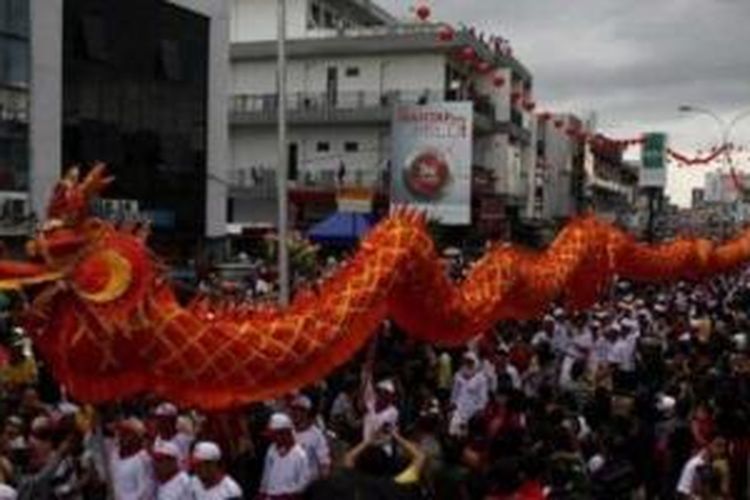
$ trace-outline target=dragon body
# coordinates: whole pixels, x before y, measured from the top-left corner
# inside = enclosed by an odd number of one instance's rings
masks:
[[[349,359],[366,342],[384,319],[389,317],[416,339],[455,346],[485,332],[499,320],[533,318],[558,299],[575,309],[591,305],[615,276],[642,281],[694,279],[733,269],[750,258],[750,231],[720,245],[702,239],[681,239],[655,246],[639,243],[625,233],[594,218],[585,216],[569,223],[545,251],[537,252],[501,244],[495,245],[456,283],[449,280],[421,215],[405,210],[398,210],[368,233],[356,254],[318,288],[300,290],[288,309],[198,298],[186,307],[178,302],[163,268],[148,250],[146,233],[138,228],[119,227],[89,215],[88,205],[110,181],[99,165],[81,181],[75,171],[61,180],[53,195],[47,222],[29,243],[29,262],[0,261],[0,289],[31,288],[35,295],[24,317],[28,333],[58,380],[74,398],[89,402],[115,401],[148,391],[186,406],[215,410],[271,398],[315,382]]]

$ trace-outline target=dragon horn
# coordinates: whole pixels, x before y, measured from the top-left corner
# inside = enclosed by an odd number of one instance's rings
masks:
[[[115,177],[106,175],[106,164],[102,162],[97,162],[89,172],[81,183],[82,190],[87,199],[92,199],[98,196],[107,186],[113,182],[114,178]]]

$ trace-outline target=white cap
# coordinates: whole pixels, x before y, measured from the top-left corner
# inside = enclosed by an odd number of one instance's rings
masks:
[[[664,395],[661,395],[657,401],[656,405],[656,409],[661,412],[667,412],[673,410],[676,404],[676,400],[672,397]]]
[[[388,379],[384,379],[377,383],[376,388],[382,391],[388,392],[392,394],[395,394],[396,390],[395,385],[392,380]]]
[[[274,413],[270,418],[268,426],[269,430],[275,431],[282,430],[293,429],[293,425],[292,421],[289,416],[283,413]]]
[[[292,407],[305,409],[306,410],[312,410],[312,402],[309,397],[303,395],[299,395],[294,398],[291,404]]]
[[[175,405],[169,402],[165,402],[158,405],[154,411],[154,416],[170,416],[170,417],[178,415],[178,411]]]
[[[546,322],[555,322],[555,319],[552,315],[548,314],[544,316],[543,321]]]
[[[216,443],[208,441],[204,441],[196,444],[196,445],[193,451],[192,458],[196,461],[217,461],[221,460],[221,451],[219,447]]]
[[[180,459],[180,454],[179,450],[175,444],[171,442],[167,441],[159,440],[154,446],[152,451],[153,455],[169,457],[176,459]]]
[[[557,318],[562,317],[565,313],[564,309],[559,307],[553,310],[553,316]]]

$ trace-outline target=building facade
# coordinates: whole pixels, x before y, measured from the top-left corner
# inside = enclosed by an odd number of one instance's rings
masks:
[[[567,133],[568,128],[581,129],[582,123],[577,116],[566,114],[539,116],[537,120],[537,154],[529,198],[529,218],[536,221],[544,221],[556,224],[569,218],[581,210],[583,203],[583,191],[585,146]]]
[[[30,228],[26,201],[29,182],[29,117],[30,95],[30,16],[28,0],[0,0],[0,234],[7,236],[15,234],[23,234]]]
[[[30,160],[27,170],[29,180],[30,211],[41,215],[53,186],[66,166],[105,161],[117,180],[102,206],[106,215],[137,211],[137,216],[151,219],[156,233],[191,241],[225,234],[226,186],[211,182],[211,178],[224,178],[228,152],[226,110],[229,17],[226,3],[207,0],[135,0],[127,2],[112,0],[29,0],[30,50]]]
[[[410,24],[398,21],[371,2],[356,0],[296,0],[288,2],[288,77],[289,163],[292,212],[301,225],[335,208],[335,189],[350,185],[369,188],[387,198],[390,163],[390,130],[393,106],[397,103],[424,103],[461,100],[474,102],[473,162],[475,223],[500,227],[508,214],[523,215],[528,187],[528,173],[535,157],[533,113],[520,105],[532,95],[532,76],[518,60],[492,49],[489,44],[468,31],[456,31],[449,40],[439,37],[441,26],[427,23]],[[278,159],[276,140],[277,95],[276,88],[275,0],[234,0],[232,17],[230,128],[231,146],[231,221],[248,224],[275,224],[275,172]],[[460,56],[468,51],[472,56],[471,62]]]

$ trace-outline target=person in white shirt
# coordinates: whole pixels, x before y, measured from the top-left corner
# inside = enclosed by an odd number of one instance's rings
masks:
[[[307,453],[310,464],[312,480],[327,476],[330,472],[331,461],[329,444],[323,432],[315,423],[315,414],[311,400],[307,396],[299,395],[292,403],[291,408],[292,418],[295,429],[295,437],[297,441]]]
[[[174,444],[180,452],[180,458],[179,463],[182,470],[187,470],[189,463],[190,450],[193,440],[193,436],[178,430],[177,424],[179,415],[176,406],[171,403],[165,402],[157,406],[153,413],[156,423],[157,435],[154,442],[154,448],[165,442],[170,442]]]
[[[488,383],[486,377],[479,364],[479,360],[475,353],[468,351],[464,354],[462,367],[454,377],[453,389],[451,399],[453,410],[449,426],[449,433],[454,436],[460,436],[465,434],[467,425],[471,418],[483,410],[487,405],[489,398]]]
[[[261,500],[290,499],[301,498],[312,479],[311,468],[308,455],[300,444],[295,441],[293,422],[286,414],[277,413],[271,416],[268,427],[272,443],[266,454],[259,495]]]
[[[225,474],[220,465],[222,457],[221,450],[217,444],[209,441],[196,443],[192,456],[195,474],[191,481],[192,499],[197,500],[241,500],[243,496],[242,489],[231,477]]]
[[[701,484],[699,470],[704,467],[712,467],[712,463],[716,460],[721,459],[726,457],[727,446],[726,439],[722,436],[716,435],[708,445],[687,461],[682,470],[677,484],[676,491],[683,499],[695,499],[704,498],[703,493],[707,486]]]
[[[109,455],[112,486],[115,498],[119,500],[149,500],[154,497],[155,487],[151,458],[144,446],[144,439],[146,431],[144,424],[139,420],[132,417],[118,422],[116,429],[116,441]]]
[[[562,359],[568,351],[571,340],[570,328],[566,319],[564,310],[561,308],[557,308],[554,312],[554,328],[551,341],[551,347],[558,359]]]
[[[531,341],[532,346],[535,347],[539,346],[541,344],[552,344],[553,336],[555,332],[555,318],[550,315],[546,315],[542,322],[542,327],[533,337]]]
[[[152,453],[153,466],[156,479],[158,483],[156,495],[156,500],[183,500],[192,499],[192,486],[191,479],[185,471],[180,470],[179,462],[180,456],[180,451],[173,443],[167,442],[163,442],[153,448]]]

